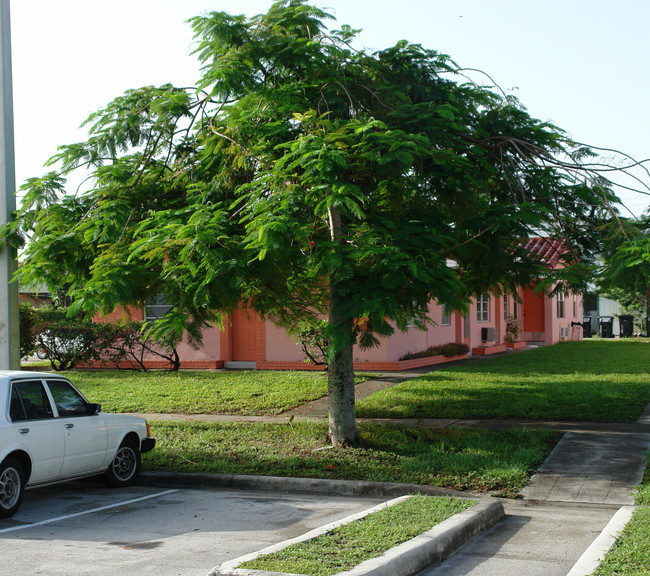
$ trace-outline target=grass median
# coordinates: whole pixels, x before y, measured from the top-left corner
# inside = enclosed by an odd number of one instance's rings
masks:
[[[311,540],[295,544],[276,552],[260,556],[254,560],[243,563],[238,568],[307,575],[312,576],[328,576],[351,569],[365,561],[379,556],[390,549],[419,535],[452,516],[472,506],[476,502],[449,498],[434,498],[422,496],[414,496],[372,513],[357,521],[345,524]]]

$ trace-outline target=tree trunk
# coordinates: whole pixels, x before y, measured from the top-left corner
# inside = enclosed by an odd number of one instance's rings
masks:
[[[360,436],[357,429],[355,415],[355,392],[353,362],[353,344],[349,342],[337,350],[330,356],[328,368],[329,427],[328,437],[332,445],[339,447],[348,447],[360,444]]]
[[[328,346],[328,387],[329,409],[329,428],[328,439],[335,447],[348,447],[360,444],[360,436],[356,427],[355,410],[355,395],[353,361],[353,319],[340,315],[339,306],[341,295],[334,271],[329,279],[329,320],[330,334]],[[330,233],[333,244],[344,243],[344,234],[342,228],[342,220],[340,212],[335,207],[328,207]]]

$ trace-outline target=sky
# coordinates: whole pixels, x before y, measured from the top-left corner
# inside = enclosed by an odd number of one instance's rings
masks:
[[[638,160],[650,159],[650,116],[648,112],[650,43],[650,2],[644,0],[398,0],[313,0],[314,4],[333,13],[337,20],[331,26],[346,24],[362,29],[355,46],[372,51],[388,47],[404,39],[451,56],[460,66],[484,70],[505,92],[516,95],[533,117],[553,122],[578,141],[600,148],[620,150]],[[78,127],[91,114],[128,89],[170,83],[180,86],[194,86],[200,74],[193,52],[192,31],[187,19],[213,10],[252,16],[266,11],[273,2],[265,0],[10,0],[17,188],[29,177],[40,176],[50,169],[43,166],[60,145],[86,140],[87,133]],[[639,215],[650,205],[650,196],[618,190],[631,213]],[[650,177],[639,172],[649,186]]]

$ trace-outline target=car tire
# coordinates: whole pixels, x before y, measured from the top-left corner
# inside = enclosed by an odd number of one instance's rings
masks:
[[[139,446],[132,440],[126,439],[120,446],[105,475],[105,479],[107,484],[112,487],[122,487],[132,485],[139,475],[141,464],[141,456]]]
[[[17,511],[22,503],[24,492],[24,472],[20,463],[16,460],[12,458],[6,458],[0,465],[0,518],[6,518],[14,515]]]

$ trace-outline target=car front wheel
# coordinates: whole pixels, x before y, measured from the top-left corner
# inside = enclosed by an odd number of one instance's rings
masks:
[[[141,456],[139,448],[137,444],[131,440],[126,439],[122,444],[118,450],[106,473],[106,482],[113,487],[119,487],[128,486],[134,483],[140,471],[141,461]]]
[[[19,462],[12,458],[8,458],[0,464],[0,518],[6,518],[15,514],[22,502],[24,491],[24,476],[22,467]]]

